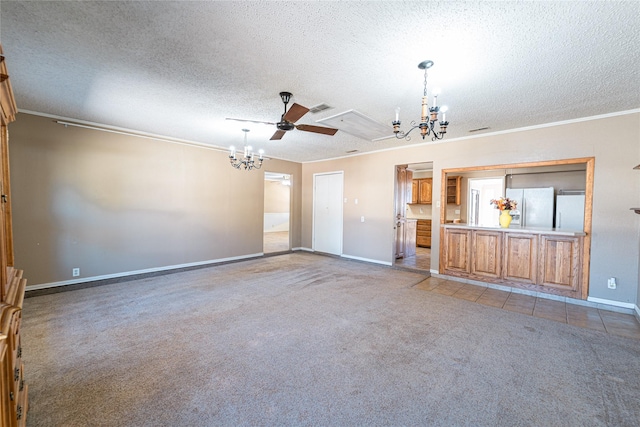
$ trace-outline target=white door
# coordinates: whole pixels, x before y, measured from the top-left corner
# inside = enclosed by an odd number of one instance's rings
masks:
[[[342,255],[343,223],[343,172],[334,172],[336,173],[318,174],[314,174],[314,189],[313,244],[313,250],[336,255]]]

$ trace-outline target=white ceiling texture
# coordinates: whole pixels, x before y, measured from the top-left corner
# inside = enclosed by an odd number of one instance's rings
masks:
[[[349,1],[335,2],[219,1],[1,1],[0,35],[19,111],[32,112],[220,147],[242,146],[242,127],[249,127],[248,143],[264,149],[268,156],[302,162],[330,158],[424,142],[415,130],[410,140],[358,138],[342,130],[332,137],[292,129],[280,141],[269,141],[276,126],[226,121],[226,117],[278,122],[284,108],[278,92],[293,92],[293,101],[309,108],[325,102],[332,108],[316,114],[309,112],[296,123],[315,124],[319,120],[352,110],[377,122],[375,137],[392,136],[391,122],[399,105],[404,130],[412,120],[419,120],[424,74],[416,65],[428,59],[436,63],[429,71],[428,89],[441,88],[439,103],[448,105],[449,139],[637,109],[640,105],[640,2],[573,2]]]

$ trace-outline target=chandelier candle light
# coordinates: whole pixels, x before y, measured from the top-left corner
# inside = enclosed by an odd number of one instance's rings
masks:
[[[433,104],[431,108],[428,107],[427,84],[427,70],[433,66],[435,62],[428,60],[419,63],[418,68],[424,70],[424,90],[422,100],[421,122],[417,124],[412,120],[410,129],[406,132],[400,130],[401,122],[399,118],[399,108],[396,109],[395,119],[392,123],[393,127],[393,131],[397,139],[405,139],[409,142],[410,138],[409,133],[416,128],[420,128],[420,133],[423,139],[427,136],[433,134],[432,141],[442,139],[446,133],[449,122],[446,119],[447,106],[439,107],[437,104],[438,93],[434,93]],[[438,122],[438,113],[442,111],[442,120]],[[439,123],[439,131],[435,131],[434,127],[437,122]]]
[[[249,129],[241,129],[244,133],[244,149],[243,158],[238,159],[236,155],[236,151],[235,147],[231,146],[230,149],[230,156],[229,154],[230,163],[234,168],[239,169],[249,170],[256,169],[260,169],[264,160],[263,157],[264,152],[261,148],[259,151],[259,155],[258,160],[254,159],[255,155],[252,150],[252,147],[247,145],[247,134],[249,131]]]

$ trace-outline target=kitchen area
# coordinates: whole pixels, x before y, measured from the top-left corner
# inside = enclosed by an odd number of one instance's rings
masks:
[[[589,246],[590,239],[586,232],[585,220],[588,212],[589,160],[579,160],[555,163],[498,167],[469,168],[442,172],[443,194],[433,194],[433,166],[429,163],[409,165],[398,178],[405,183],[397,193],[403,195],[397,206],[396,217],[399,225],[397,231],[395,265],[475,280],[580,298],[584,293],[582,284],[585,280],[585,247]],[[490,200],[505,196],[517,202],[517,207],[511,213],[513,219],[508,228],[502,229],[499,224],[500,211],[491,205]],[[439,265],[431,266],[432,234],[440,232]],[[440,209],[440,224],[432,223],[434,209]]]
[[[587,293],[590,246],[591,208],[591,194],[593,183],[593,158],[543,162],[505,167],[447,170],[442,172],[446,180],[459,180],[462,197],[460,205],[454,210],[449,204],[441,209],[439,273],[462,278],[585,300]],[[512,221],[506,228],[500,227],[498,217],[501,212],[491,204],[491,200],[504,196],[518,203],[511,211]]]

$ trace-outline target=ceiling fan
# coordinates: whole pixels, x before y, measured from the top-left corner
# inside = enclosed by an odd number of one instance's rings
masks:
[[[292,95],[290,92],[280,92],[280,96],[284,104],[284,112],[280,121],[276,123],[232,118],[226,118],[226,120],[231,120],[272,125],[276,125],[278,129],[269,140],[280,140],[286,132],[295,129],[303,131],[329,135],[333,135],[339,130],[337,129],[305,124],[300,124],[296,125],[295,122],[297,121],[309,111],[309,109],[294,102],[287,112],[287,105],[289,102]]]

